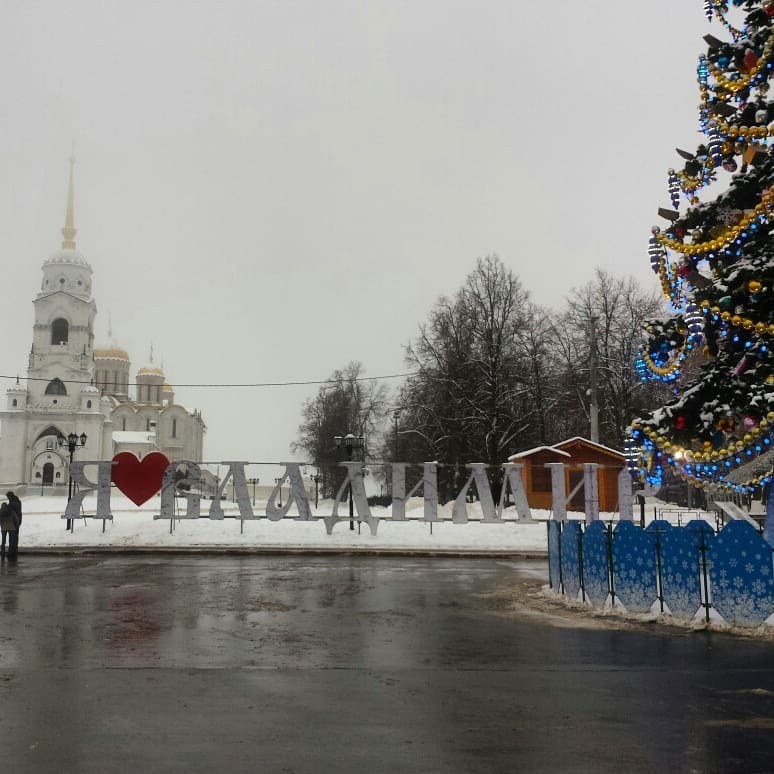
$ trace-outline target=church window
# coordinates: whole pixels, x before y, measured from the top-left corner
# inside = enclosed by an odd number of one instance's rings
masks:
[[[150,419],[148,418],[146,418],[146,431],[150,431]]]
[[[45,395],[67,395],[66,387],[62,381],[58,378],[54,378],[54,379],[50,381],[45,390]]]
[[[177,438],[177,419],[173,417],[172,421],[171,432],[171,437],[173,438]]]
[[[90,400],[88,400],[86,406],[89,409],[93,408],[92,407],[92,401]]]
[[[58,318],[53,321],[51,331],[51,343],[56,345],[68,343],[69,333],[69,325],[68,321],[62,318]]]
[[[123,417],[122,420],[122,430],[125,431],[126,429],[126,417]]]
[[[18,404],[17,399],[14,398],[12,402],[12,406],[15,407],[17,407]]]

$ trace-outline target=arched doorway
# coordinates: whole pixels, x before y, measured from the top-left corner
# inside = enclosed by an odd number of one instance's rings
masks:
[[[47,462],[43,465],[42,472],[42,486],[52,486],[54,481],[54,466],[52,462]]]

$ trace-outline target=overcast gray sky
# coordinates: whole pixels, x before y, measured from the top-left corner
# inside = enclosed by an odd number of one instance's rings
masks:
[[[151,341],[171,384],[275,382],[322,379],[351,360],[361,360],[370,376],[403,372],[403,349],[438,296],[455,292],[480,256],[495,252],[518,274],[537,302],[558,307],[572,287],[587,282],[596,266],[634,275],[655,290],[657,283],[648,266],[647,240],[659,206],[667,206],[666,171],[675,161],[674,147],[696,148],[696,61],[706,32],[723,35],[719,25],[707,26],[700,0],[555,0],[548,2],[469,0],[251,0],[72,2],[3,0],[0,30],[0,92],[4,101],[0,151],[0,252],[4,266],[3,324],[0,328],[0,374],[24,376],[41,263],[60,246],[71,145],[76,146],[76,242],[94,269],[97,344],[106,342],[110,313],[114,339],[132,355],[133,372],[147,362]],[[287,460],[300,417],[300,405],[317,387],[243,389],[177,387],[178,401],[205,414],[207,459]]]

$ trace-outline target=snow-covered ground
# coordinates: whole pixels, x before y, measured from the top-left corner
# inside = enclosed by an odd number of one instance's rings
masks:
[[[443,522],[430,524],[423,521],[423,502],[421,498],[408,502],[406,512],[409,522],[390,522],[390,509],[372,507],[372,516],[381,518],[376,536],[371,535],[368,524],[350,531],[348,521],[336,524],[331,535],[327,534],[322,518],[331,515],[332,501],[321,501],[314,513],[320,520],[303,522],[288,518],[274,522],[264,519],[240,522],[237,505],[223,500],[222,506],[227,518],[221,521],[202,518],[195,520],[154,520],[154,514],[159,514],[159,496],[153,497],[140,508],[117,492],[111,495],[112,521],[103,522],[92,518],[76,519],[73,532],[67,532],[63,516],[66,498],[51,496],[23,496],[24,517],[20,537],[20,549],[117,548],[223,549],[354,550],[414,550],[418,551],[547,553],[546,511],[532,511],[536,524],[484,524],[474,520],[482,517],[478,503],[467,506],[472,523],[461,525],[451,524],[451,503],[438,509]],[[86,497],[84,513],[95,513],[94,500]],[[265,504],[258,501],[254,509],[256,513],[265,514]],[[209,513],[210,501],[202,501],[202,515]],[[506,518],[516,518],[513,509],[508,509]],[[339,510],[340,514],[347,514],[345,503]]]

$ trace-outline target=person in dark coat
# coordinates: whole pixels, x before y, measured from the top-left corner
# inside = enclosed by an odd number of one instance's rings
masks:
[[[12,557],[11,547],[15,544],[14,535],[18,536],[18,532],[16,515],[7,502],[3,502],[0,506],[0,533],[1,537],[0,550],[0,559],[5,559],[6,553],[6,539],[8,535],[9,548],[8,559],[15,558],[15,553]]]
[[[9,544],[8,559],[15,559],[18,551],[18,543],[20,527],[22,522],[22,505],[20,500],[13,491],[8,491],[6,495],[8,499],[8,507],[14,513],[16,524],[16,530],[10,531],[9,538]]]

